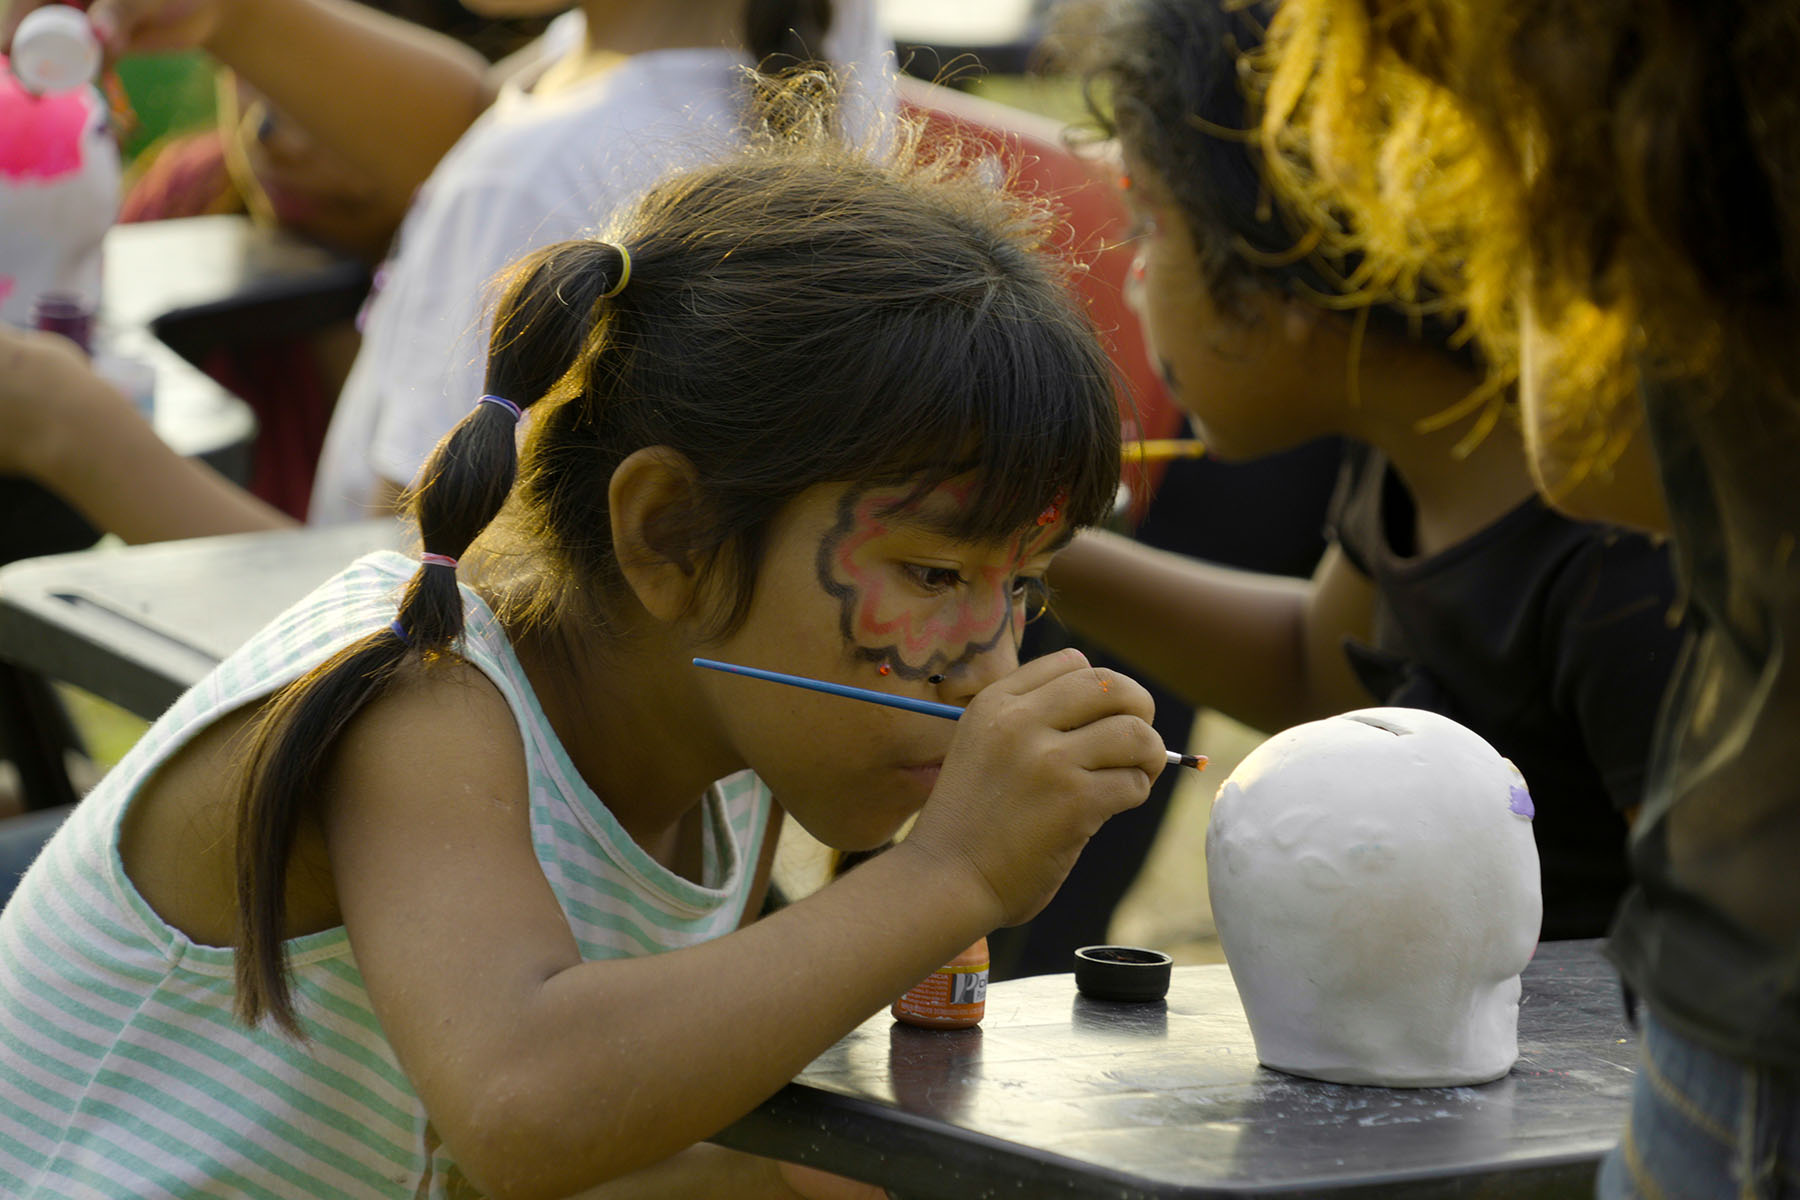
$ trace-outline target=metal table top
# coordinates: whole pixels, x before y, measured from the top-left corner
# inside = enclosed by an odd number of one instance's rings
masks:
[[[899,1025],[882,1012],[853,1031],[768,1102],[714,1139],[728,1146],[805,1162],[882,1184],[907,1199],[987,1196],[1155,1198],[1589,1196],[1595,1167],[1622,1127],[1635,1061],[1635,1037],[1624,1021],[1617,980],[1595,941],[1543,943],[1524,977],[1519,1059],[1509,1076],[1487,1085],[1453,1088],[1393,1089],[1336,1085],[1293,1077],[1259,1066],[1234,984],[1225,965],[1177,967],[1167,1002],[1134,1005],[1091,1001],[1077,994],[1070,975],[1038,976],[993,985],[981,1027],[940,1033]]]

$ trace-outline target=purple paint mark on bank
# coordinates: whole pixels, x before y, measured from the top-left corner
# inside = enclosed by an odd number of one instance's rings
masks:
[[[1535,809],[1528,790],[1523,786],[1515,785],[1510,788],[1509,810],[1515,814],[1527,819],[1533,819],[1535,815]]]

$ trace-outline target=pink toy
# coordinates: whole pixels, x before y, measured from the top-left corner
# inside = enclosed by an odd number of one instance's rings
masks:
[[[91,82],[92,71],[76,53],[81,35],[92,36],[81,13],[65,8],[36,10],[32,15],[53,37],[27,38],[33,31],[22,23],[14,45],[25,75],[40,87],[28,87],[14,72],[12,62],[0,55],[0,320],[19,327],[28,324],[33,302],[44,293],[63,293],[93,305],[99,300],[102,238],[116,218],[120,200],[120,162],[105,99]],[[88,76],[61,90],[72,74],[86,69]],[[34,41],[44,41],[46,53],[32,59]]]

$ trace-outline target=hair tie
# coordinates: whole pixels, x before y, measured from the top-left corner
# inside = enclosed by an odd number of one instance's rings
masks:
[[[404,643],[408,641],[404,626],[398,617],[389,624],[388,628],[398,639]]]
[[[478,398],[477,409],[482,403],[491,404],[500,407],[509,413],[515,422],[519,421],[522,417],[522,411],[517,404],[501,396],[490,394],[485,394]]]
[[[457,567],[459,561],[451,556],[427,552],[420,554],[420,561],[422,566],[439,566],[446,567],[454,571]]]
[[[618,252],[622,261],[619,277],[611,288],[601,294],[600,299],[609,299],[617,296],[623,291],[630,279],[632,268],[632,261],[629,251],[621,245],[607,243]]]

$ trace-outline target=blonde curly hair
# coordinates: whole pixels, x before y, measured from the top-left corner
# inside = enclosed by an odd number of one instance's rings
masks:
[[[1362,256],[1350,287],[1363,300],[1436,294],[1457,310],[1493,366],[1495,391],[1519,370],[1522,300],[1546,355],[1531,371],[1542,390],[1538,424],[1575,468],[1569,481],[1612,464],[1640,419],[1632,395],[1642,373],[1691,380],[1717,391],[1726,377],[1790,397],[1800,395],[1796,282],[1800,280],[1800,113],[1791,74],[1800,57],[1800,0],[1283,0],[1255,65],[1261,100],[1261,134],[1276,184],[1321,231],[1328,249]]]

